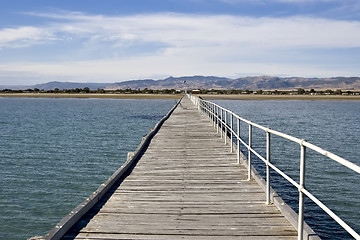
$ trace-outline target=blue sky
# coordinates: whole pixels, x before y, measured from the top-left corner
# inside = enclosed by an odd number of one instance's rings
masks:
[[[55,81],[90,82],[116,82],[133,79],[161,79],[170,76],[211,75],[235,78],[245,76],[265,75],[315,77],[360,76],[360,1],[356,0],[51,0],[2,0],[0,4],[0,85],[23,85]]]

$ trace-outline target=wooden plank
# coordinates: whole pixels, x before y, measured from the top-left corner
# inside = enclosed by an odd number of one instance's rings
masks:
[[[196,239],[278,239],[296,239],[297,233],[291,225],[274,206],[265,205],[265,194],[256,182],[247,180],[247,171],[243,166],[237,165],[236,155],[230,152],[230,148],[226,145],[206,119],[201,116],[189,99],[184,98],[181,104],[166,121],[150,143],[146,151],[132,171],[116,188],[111,191],[69,231],[64,239]]]
[[[176,234],[170,235],[166,235],[152,234],[154,235],[146,234],[137,235],[135,234],[127,234],[101,233],[94,235],[87,233],[80,233],[77,235],[68,235],[63,239],[74,239],[76,236],[76,239],[87,239],[92,240],[90,239],[99,240],[99,239],[106,240],[117,240],[126,239],[126,240],[130,239],[139,240],[170,240],[168,239],[175,240],[185,240],[183,239],[192,240],[213,240],[215,236],[193,235],[180,235],[182,234],[174,235]],[[231,236],[225,235],[227,236],[219,236],[219,235],[215,237],[218,240],[234,240],[232,239],[241,240],[263,240],[265,236]],[[284,236],[286,237],[278,236],[266,236],[266,239],[271,240],[296,240],[297,238],[296,236],[290,237],[292,236]]]

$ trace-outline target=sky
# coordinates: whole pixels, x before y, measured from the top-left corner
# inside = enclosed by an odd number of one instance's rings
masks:
[[[355,0],[0,0],[0,85],[28,85],[53,81],[110,83],[138,79],[163,79],[170,76],[176,77],[198,75],[235,78],[247,76],[269,75],[283,77],[315,77],[360,76],[360,0]]]

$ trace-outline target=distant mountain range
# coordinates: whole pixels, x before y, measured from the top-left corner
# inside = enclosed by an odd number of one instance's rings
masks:
[[[323,78],[309,78],[295,77],[285,78],[270,76],[263,76],[245,77],[234,79],[212,76],[188,76],[186,77],[171,77],[161,80],[145,79],[147,80],[134,80],[112,83],[85,83],[63,82],[52,82],[28,86],[0,86],[0,89],[22,89],[35,88],[47,90],[52,90],[56,88],[61,89],[66,89],[83,88],[87,87],[93,90],[96,89],[114,90],[119,89],[164,89],[216,89],[232,89],[255,90],[295,89],[299,88],[310,89],[331,89],[354,90],[360,90],[360,77],[345,77]]]
[[[103,89],[110,85],[114,84],[112,83],[82,83],[70,82],[66,82],[52,81],[54,82],[42,83],[44,84],[28,85],[0,85],[0,89],[1,89],[24,90],[37,88],[41,90],[53,90],[56,88],[61,89],[59,90],[66,89],[70,89],[83,88],[87,87],[92,90],[101,89]]]
[[[54,81],[56,82],[51,82],[43,84],[39,84],[32,86],[35,88],[41,89],[52,90],[56,88],[61,89],[68,89],[83,88],[87,87],[90,89],[94,90],[99,89],[103,89],[111,84],[112,83],[84,83],[64,82],[58,82]]]

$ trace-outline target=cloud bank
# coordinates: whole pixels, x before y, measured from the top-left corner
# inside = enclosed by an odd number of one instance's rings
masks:
[[[312,51],[328,51],[360,48],[360,21],[345,21],[299,16],[283,18],[274,18],[264,17],[260,18],[226,15],[203,15],[164,13],[118,16],[90,15],[77,12],[59,12],[57,13],[27,13],[35,17],[47,19],[48,23],[41,26],[24,26],[0,29],[0,51],[22,48],[30,49],[35,46],[37,51],[44,45],[49,53],[47,62],[21,62],[21,58],[15,62],[8,62],[0,65],[0,71],[12,71],[22,73],[30,73],[48,78],[64,78],[105,82],[125,80],[131,78],[162,77],[172,75],[190,75],[195,74],[228,76],[269,74],[280,75],[323,76],[360,74],[348,66],[344,66],[334,69],[334,62],[328,63],[329,59],[319,59],[311,54]],[[56,49],[65,45],[63,53],[51,54],[51,48]]]

